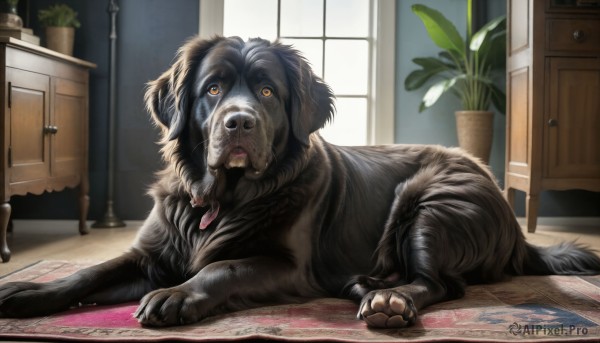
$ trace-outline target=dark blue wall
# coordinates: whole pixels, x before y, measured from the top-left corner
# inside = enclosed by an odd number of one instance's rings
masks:
[[[156,77],[170,65],[177,49],[187,39],[198,32],[198,0],[119,0],[118,24],[117,131],[117,141],[115,209],[121,219],[144,219],[152,205],[146,191],[161,163],[156,143],[158,135],[144,108],[143,97],[145,84]],[[89,144],[90,192],[90,219],[94,220],[103,216],[105,208],[107,172],[109,27],[108,1],[94,0],[60,0],[77,11],[82,25],[76,32],[74,56],[94,63],[99,66],[90,72],[90,140]],[[77,190],[67,190],[62,192],[48,193],[41,196],[16,196],[11,199],[13,207],[13,218],[77,218]],[[43,32],[37,21],[37,10],[58,2],[46,0],[21,0],[20,14],[37,35],[43,37]]]

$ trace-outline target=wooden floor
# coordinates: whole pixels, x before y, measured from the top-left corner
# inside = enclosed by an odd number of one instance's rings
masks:
[[[118,256],[127,250],[134,238],[142,222],[127,222],[127,226],[123,228],[107,229],[90,229],[90,233],[82,236],[78,233],[78,221],[49,220],[15,220],[13,232],[9,234],[8,241],[11,257],[10,262],[0,264],[0,276],[22,268],[40,260],[61,260],[87,262],[102,261]]]
[[[22,268],[40,260],[62,260],[88,262],[102,261],[119,255],[128,249],[136,234],[142,222],[128,222],[126,228],[108,229],[92,229],[88,235],[82,236],[78,234],[77,221],[32,221],[14,220],[14,231],[9,236],[8,241],[12,254],[10,262],[0,264],[0,276]],[[547,245],[556,244],[563,241],[571,241],[576,240],[600,251],[600,218],[540,218],[540,224],[535,234],[525,234],[530,242],[540,245]]]

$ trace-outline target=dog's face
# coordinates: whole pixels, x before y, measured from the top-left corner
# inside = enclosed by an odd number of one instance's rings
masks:
[[[289,122],[285,106],[286,101],[289,97],[287,77],[283,65],[276,54],[265,46],[264,42],[256,41],[241,45],[233,46],[225,41],[218,44],[208,52],[197,70],[193,93],[194,104],[192,108],[193,123],[198,125],[207,141],[207,163],[210,170],[238,168],[245,169],[247,177],[259,177],[267,169],[275,154],[279,153],[288,138]]]
[[[176,152],[170,150],[168,159],[177,158],[174,162],[187,165],[196,179],[206,178],[206,171],[215,177],[229,173],[235,169],[248,179],[259,179],[282,158],[291,147],[298,148],[310,146],[309,136],[324,125],[333,116],[332,92],[312,71],[309,65],[299,53],[288,46],[259,39],[255,39],[245,42],[238,38],[217,37],[211,40],[192,40],[182,47],[173,66],[158,79],[150,83],[146,96],[147,106],[156,121],[163,129],[164,144],[177,144]]]

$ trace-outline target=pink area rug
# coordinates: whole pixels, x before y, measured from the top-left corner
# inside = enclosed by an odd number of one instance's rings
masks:
[[[243,311],[207,319],[197,324],[173,328],[153,329],[141,327],[132,316],[136,308],[136,303],[119,305],[78,308],[51,316],[28,319],[0,319],[0,340],[17,339],[72,341],[188,341],[192,342],[211,341],[257,340],[359,342],[427,342],[450,341],[494,342],[505,341],[528,342],[581,341],[600,342],[600,276],[586,277],[570,277],[558,276],[536,277],[515,277],[509,282],[468,287],[465,298],[434,305],[422,312],[415,326],[399,330],[372,330],[354,318],[358,306],[349,301],[336,299],[321,299],[302,304],[275,306]],[[42,261],[19,271],[0,278],[0,284],[11,281],[33,281],[44,282],[68,275],[84,266],[67,262]]]

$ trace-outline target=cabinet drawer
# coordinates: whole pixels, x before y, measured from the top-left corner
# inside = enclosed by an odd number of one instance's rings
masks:
[[[553,51],[588,52],[600,52],[600,20],[588,19],[551,19],[547,21],[547,38],[546,36],[548,50]]]

